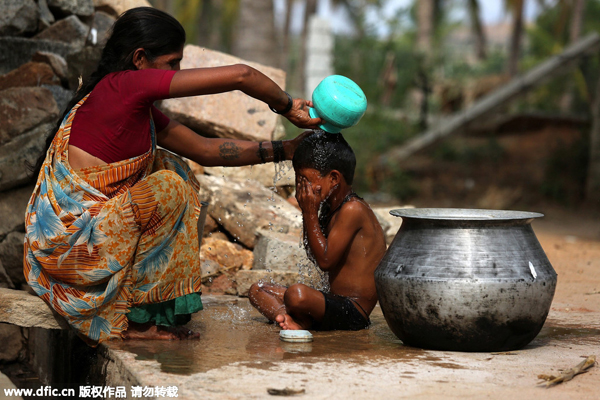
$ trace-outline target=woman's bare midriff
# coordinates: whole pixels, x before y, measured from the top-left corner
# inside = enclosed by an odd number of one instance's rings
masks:
[[[100,159],[79,148],[72,145],[69,145],[68,153],[69,151],[68,159],[69,163],[74,170],[91,167],[97,166],[106,165],[107,163]]]

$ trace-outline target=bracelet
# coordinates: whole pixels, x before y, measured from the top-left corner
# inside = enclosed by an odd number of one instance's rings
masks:
[[[271,106],[269,106],[270,110],[277,114],[285,114],[290,111],[293,105],[293,100],[290,94],[284,91],[288,98],[288,103],[284,110],[280,111],[278,111]]]
[[[272,141],[273,153],[273,162],[277,163],[285,160],[285,153],[282,141]]]
[[[262,142],[259,142],[258,153],[258,155],[262,163],[266,163],[267,150],[262,147]]]

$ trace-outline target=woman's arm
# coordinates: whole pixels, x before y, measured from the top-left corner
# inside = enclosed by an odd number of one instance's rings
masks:
[[[239,90],[252,97],[264,102],[277,111],[285,110],[288,104],[289,99],[287,95],[275,82],[259,71],[249,66],[242,64],[228,66],[207,68],[196,68],[177,71],[172,79],[169,93],[171,97],[181,97],[221,93],[229,91]],[[282,115],[295,125],[302,128],[315,129],[323,122],[320,118],[311,118],[308,112],[308,107],[312,107],[312,103],[302,99],[294,99],[291,110]]]
[[[243,166],[275,161],[273,146],[273,142],[269,141],[257,142],[242,140],[203,137],[175,120],[171,120],[165,129],[157,134],[158,145],[204,166]],[[306,131],[294,139],[281,141],[285,155],[284,159],[288,160],[292,158],[295,150],[304,137],[312,132]],[[259,146],[262,147],[262,158],[259,150]]]

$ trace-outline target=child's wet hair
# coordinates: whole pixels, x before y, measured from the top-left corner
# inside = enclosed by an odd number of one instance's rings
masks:
[[[293,157],[293,166],[295,170],[306,168],[311,168],[319,171],[320,175],[324,176],[333,170],[339,171],[344,178],[347,184],[351,185],[353,181],[356,163],[355,153],[340,132],[335,134],[325,132],[321,130],[316,130],[302,141],[296,150]]]

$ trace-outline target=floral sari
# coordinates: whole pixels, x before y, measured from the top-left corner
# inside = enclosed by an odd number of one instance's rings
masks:
[[[68,164],[68,148],[71,125],[77,110],[85,98],[65,118],[48,151],[33,193],[28,204],[25,221],[24,274],[31,288],[73,327],[86,342],[94,346],[107,339],[120,338],[128,325],[129,308],[168,301],[201,291],[201,280],[197,224],[200,207],[197,181],[182,159],[166,151],[156,149],[155,130],[151,122],[152,149],[140,156],[106,165],[75,170]]]

